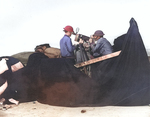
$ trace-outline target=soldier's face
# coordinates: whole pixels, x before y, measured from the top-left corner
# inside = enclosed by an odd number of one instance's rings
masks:
[[[43,49],[38,49],[39,52],[43,53]]]
[[[71,36],[72,34],[72,32],[68,32],[68,36]]]
[[[93,37],[96,42],[99,38],[99,36],[93,36]]]

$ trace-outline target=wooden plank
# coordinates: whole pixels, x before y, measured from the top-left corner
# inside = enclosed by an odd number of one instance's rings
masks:
[[[111,58],[118,56],[121,52],[122,51],[119,51],[106,55],[96,58],[90,60],[80,63],[73,65],[77,68],[78,68],[92,64],[98,62]]]

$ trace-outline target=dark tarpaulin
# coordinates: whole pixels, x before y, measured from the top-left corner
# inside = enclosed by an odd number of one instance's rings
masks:
[[[126,34],[124,34],[120,36],[115,39],[114,40],[113,50],[114,52],[122,50],[122,47],[124,43],[124,39],[126,36]]]
[[[9,99],[15,96],[15,92],[13,91],[12,90],[11,84],[12,85],[14,81],[14,80],[12,71],[11,66],[16,64],[21,61],[19,61],[19,60],[13,57],[9,56],[4,56],[0,57],[0,59],[6,58],[4,59],[6,59],[6,63],[8,67],[8,71],[7,69],[4,73],[0,74],[0,86],[3,85],[7,80],[8,86],[2,95],[3,96],[3,95],[7,95],[7,97],[5,97],[7,103],[8,103],[8,99]],[[3,97],[2,98],[0,94],[0,99],[3,98]],[[18,77],[16,77],[17,79],[18,81]],[[19,85],[17,84],[16,84],[14,85]]]
[[[13,73],[13,81],[11,85],[11,90],[15,92],[16,91],[15,97],[11,97],[18,100],[21,102],[27,101],[36,100],[42,103],[59,106],[121,106],[126,106],[124,105],[133,106],[148,105],[150,102],[150,91],[149,93],[150,86],[149,82],[150,76],[150,68],[147,54],[140,34],[135,20],[132,18],[130,21],[130,27],[124,39],[122,50],[121,54],[117,57],[106,60],[92,65],[92,78],[90,78],[81,72],[79,69],[75,68],[73,62],[69,59],[62,58],[52,59],[47,58],[40,53],[36,53],[30,56],[28,63],[26,67]],[[6,97],[1,95],[0,97]]]
[[[34,70],[35,73],[33,74],[39,74],[36,76],[30,73],[30,70],[26,70],[29,68],[25,68],[25,70],[23,74],[26,74],[27,78],[26,79],[29,86],[27,90],[27,95],[32,99],[34,99],[42,103],[58,106],[79,106],[85,104],[93,104],[93,100],[95,95],[95,91],[92,90],[98,85],[96,83],[78,69],[74,67],[74,64],[72,60],[68,58],[62,58],[52,59],[42,58],[40,63],[39,70]],[[27,66],[32,66],[33,68],[34,69],[32,62],[33,59],[29,59]],[[34,57],[36,57],[31,55],[30,58]],[[20,92],[19,89],[14,89]]]
[[[99,93],[97,98],[94,103],[99,103],[99,105],[123,105],[121,106],[128,105],[130,106],[135,105],[148,105],[150,102],[150,67],[148,58],[145,47],[142,40],[136,21],[132,18],[130,21],[130,27],[124,39],[122,50],[121,54],[118,57],[111,59],[95,64],[92,65],[92,75],[93,79],[97,81],[99,84]]]
[[[19,60],[13,57],[7,56],[2,56],[1,58],[0,56],[0,60],[4,58],[9,59],[5,61],[7,62],[6,63],[8,67],[8,70],[1,74],[0,75],[0,86],[6,82],[6,78],[7,79],[10,79],[12,74],[11,66],[19,62]],[[9,82],[10,80],[7,81]]]
[[[34,52],[36,53],[31,54],[28,59],[27,64],[25,68],[25,71],[22,73],[24,74],[29,77],[30,77],[30,79],[35,81],[35,79],[33,78],[35,78],[39,75],[38,71],[39,71],[42,59],[44,59],[48,58],[44,53],[38,52]]]
[[[84,75],[77,69],[74,67],[72,62],[67,59],[44,59],[41,63],[40,69],[41,73],[41,80],[43,83],[45,88],[42,88],[45,93],[41,94],[43,96],[39,96],[38,100],[43,103],[49,103],[47,104],[57,105],[70,106],[82,104],[95,104],[100,106],[119,105],[123,106],[126,105],[132,106],[133,105],[146,105],[150,103],[150,95],[149,91],[150,85],[149,86],[150,72],[150,68],[147,54],[140,34],[138,28],[136,21],[132,18],[130,21],[130,27],[124,39],[122,50],[121,54],[117,57],[106,60],[92,65],[92,77],[91,79]],[[45,95],[46,93],[46,97],[42,97]]]
[[[20,76],[20,77],[25,78],[24,83],[29,87],[23,91],[19,90],[21,89],[19,88],[14,85],[14,89],[22,95],[22,92],[27,93],[26,96],[27,94],[28,99],[35,100],[36,100],[42,103],[59,106],[76,106],[82,104],[89,104],[93,103],[93,98],[89,98],[90,96],[94,97],[95,92],[92,89],[97,86],[95,82],[93,81],[87,76],[78,69],[74,67],[74,61],[71,60],[73,59],[65,58],[52,58],[50,59],[42,53],[34,53],[30,55],[28,60],[27,65],[22,72],[24,76]],[[18,96],[17,100],[20,100],[22,101],[26,99],[21,99],[22,97],[23,96]],[[14,78],[17,77],[18,72],[14,73]]]

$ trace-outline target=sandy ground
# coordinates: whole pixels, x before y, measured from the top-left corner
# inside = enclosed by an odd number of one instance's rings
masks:
[[[111,106],[99,107],[80,107],[76,108],[62,107],[52,106],[44,104],[39,103],[36,101],[35,103],[31,102],[26,103],[22,103],[17,106],[14,107],[7,110],[0,110],[0,117],[150,117],[150,108],[149,106],[145,106],[127,107],[115,107]]]

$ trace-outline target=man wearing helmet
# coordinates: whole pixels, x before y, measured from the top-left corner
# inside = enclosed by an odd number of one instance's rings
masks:
[[[92,54],[94,58],[106,55],[112,53],[113,51],[112,47],[109,41],[105,38],[103,38],[104,33],[100,30],[99,30],[95,31],[95,32],[89,40],[92,51]],[[94,39],[95,42],[93,42]]]
[[[74,50],[75,48],[72,44],[72,42],[70,37],[73,33],[74,35],[74,32],[72,26],[66,26],[64,29],[65,35],[64,36],[60,41],[60,46],[61,56],[64,58],[70,58],[74,59]]]

